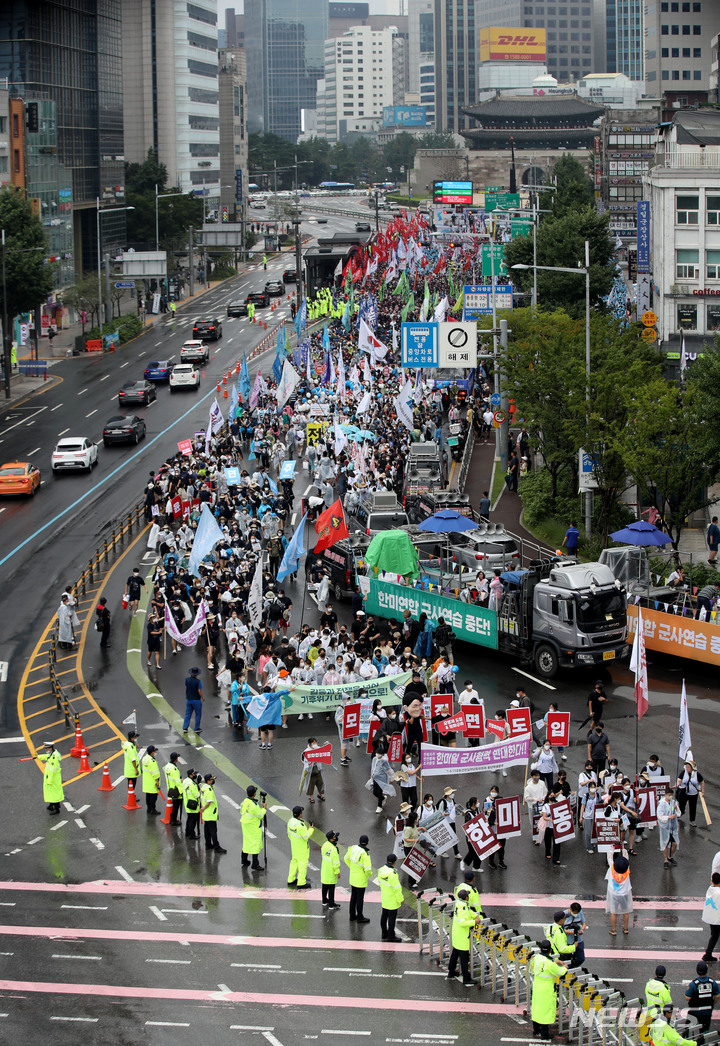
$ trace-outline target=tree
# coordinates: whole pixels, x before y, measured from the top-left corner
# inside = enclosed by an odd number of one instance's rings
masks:
[[[132,163],[125,163],[125,190],[135,195],[154,194],[156,184],[159,192],[164,191],[168,178],[166,166],[158,162],[154,150],[150,148],[142,164]]]
[[[158,225],[160,248],[171,252],[188,246],[188,226],[199,228],[202,224],[203,216],[203,200],[191,193],[176,196],[178,189],[170,189],[159,194],[158,207]],[[153,184],[152,192],[137,193],[126,189],[126,198],[129,205],[135,209],[127,211],[127,230],[129,243],[151,243],[154,250],[155,210],[155,193]],[[164,195],[169,195],[173,198],[163,201]]]
[[[99,303],[98,298],[98,282],[96,273],[86,273],[73,285],[63,290],[63,300],[66,305],[70,305],[82,318],[85,313],[89,318],[90,327],[98,325],[97,320]],[[82,331],[84,335],[86,323],[83,318],[82,323]]]
[[[594,192],[592,183],[581,163],[571,155],[566,153],[554,163],[551,177],[555,180],[556,192],[547,191],[541,194],[539,206],[541,211],[550,211],[553,217],[561,217],[574,210],[581,210],[587,207],[594,207]]]
[[[16,315],[34,310],[51,294],[55,284],[55,266],[45,261],[48,248],[45,234],[41,223],[32,210],[29,201],[24,193],[6,185],[0,191],[0,227],[5,231],[5,275],[4,286],[6,311],[10,322]]]
[[[563,216],[546,220],[538,227],[536,249],[538,266],[572,267],[576,263],[583,269],[585,264],[585,240],[590,242],[590,285],[591,307],[604,309],[603,300],[609,293],[613,283],[614,263],[613,256],[614,246],[609,233],[609,216],[598,216],[594,208],[586,207],[579,210],[570,210]],[[537,274],[538,305],[542,310],[553,311],[562,308],[574,317],[584,316],[585,307],[585,281],[583,276],[566,273],[555,273],[539,270]],[[504,255],[507,268],[519,263],[530,266],[525,270],[513,270],[512,282],[527,294],[531,290],[533,281],[533,253],[532,236],[517,236],[505,246]]]
[[[404,166],[406,174],[413,165],[414,159],[418,146],[417,139],[408,132],[402,132],[386,143],[383,149],[383,166],[391,169],[395,178],[400,179],[401,173],[400,168]]]
[[[452,149],[460,152],[462,148],[458,144],[452,132],[448,131],[440,132],[432,131],[424,134],[416,138],[417,146],[420,149]]]

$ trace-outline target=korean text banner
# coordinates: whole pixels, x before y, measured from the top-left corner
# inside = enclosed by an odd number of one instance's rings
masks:
[[[367,613],[402,621],[404,610],[409,609],[416,621],[422,611],[435,622],[442,616],[459,638],[497,650],[497,616],[495,612],[476,606],[466,604],[435,591],[412,588],[371,578],[365,609]]]
[[[478,748],[457,749],[427,744],[422,744],[422,772],[424,776],[436,776],[455,773],[462,774],[483,771],[493,771],[524,764],[529,757],[531,737],[529,734]]]
[[[408,672],[391,677],[384,677],[347,684],[325,686],[321,685],[299,685],[293,688],[290,693],[283,698],[283,714],[301,714],[318,710],[334,710],[341,704],[342,696],[345,692],[355,699],[361,690],[366,689],[369,701],[379,698],[384,706],[400,703],[402,692],[396,693],[398,687],[403,688],[410,679],[412,675]]]
[[[642,615],[646,649],[656,651],[702,662],[708,664],[720,665],[720,617],[716,617],[715,621],[703,621],[679,614],[666,613],[662,608],[653,610],[643,608]],[[636,606],[631,604],[627,610],[628,626],[628,642],[632,642],[637,626],[638,613]]]

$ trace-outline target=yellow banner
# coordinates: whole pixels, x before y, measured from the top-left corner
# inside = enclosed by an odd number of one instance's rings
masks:
[[[646,645],[647,649],[695,660],[710,664],[720,665],[720,625],[707,621],[694,620],[689,610],[687,616],[648,609],[643,607],[642,611]],[[628,605],[628,642],[632,642],[637,628],[637,606]]]

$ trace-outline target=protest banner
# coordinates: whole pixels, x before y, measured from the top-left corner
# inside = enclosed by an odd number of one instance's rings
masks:
[[[484,815],[480,814],[463,824],[463,829],[469,843],[481,861],[500,849],[500,843],[492,831]]]
[[[505,721],[498,719],[486,719],[485,724],[485,731],[492,733],[500,739],[504,738],[505,732]]]
[[[465,717],[461,712],[445,720],[438,722],[436,728],[438,732],[443,735],[456,731],[464,732],[465,726]]]
[[[430,700],[430,717],[433,718],[439,714],[443,714],[443,710],[446,710],[448,714],[452,714],[454,705],[452,694],[436,693],[431,695]]]
[[[360,726],[361,702],[354,702],[344,706],[343,711],[342,735],[344,740],[355,738],[360,735]]]
[[[448,748],[423,743],[421,754],[422,770],[424,776],[449,775],[455,773],[463,774],[475,772],[500,770],[517,765],[522,765],[528,760],[530,749],[530,734],[523,737],[509,739],[479,748]]]
[[[520,708],[510,708],[506,710],[506,719],[510,729],[510,736],[514,737],[531,731],[530,709],[525,706]]]
[[[552,822],[553,836],[555,843],[559,844],[571,840],[575,838],[575,829],[572,808],[568,799],[564,799],[558,802],[550,804]]]
[[[357,682],[334,685],[310,685],[302,684],[292,687],[289,693],[283,697],[283,714],[304,714],[317,711],[334,711],[337,706],[341,704],[342,696],[345,692],[352,698],[356,698],[361,690],[367,690],[367,699],[372,703],[377,697],[381,700],[383,707],[400,704],[402,694],[397,694],[396,689],[404,687],[411,677],[411,673],[407,672],[391,677],[381,677]]]
[[[552,746],[561,747],[565,747],[569,746],[570,713],[566,712],[560,712],[550,711],[547,717],[547,730],[546,737]]]
[[[636,808],[640,819],[638,826],[647,827],[653,827],[657,825],[657,794],[655,788],[651,787],[639,788],[635,791]]]
[[[401,866],[401,870],[412,877],[416,880],[420,880],[431,865],[433,860],[433,855],[418,842],[406,856]]]
[[[402,734],[399,733],[391,734],[389,739],[388,758],[389,762],[397,762],[402,759],[403,751],[403,745]]]
[[[496,815],[495,831],[498,839],[506,839],[521,835],[520,804],[520,796],[515,796],[504,798],[498,798],[495,803]]]
[[[332,764],[332,745],[329,741],[328,743],[320,747],[313,749],[306,749],[303,753],[303,759],[310,763],[323,763]]]
[[[464,717],[465,721],[465,727],[463,732],[465,737],[483,739],[485,736],[484,704],[461,704],[460,710]]]

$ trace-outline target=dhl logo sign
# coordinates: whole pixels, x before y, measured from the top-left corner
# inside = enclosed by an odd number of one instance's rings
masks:
[[[533,34],[531,35],[500,35],[493,42],[495,47],[502,48],[510,48],[518,46],[535,47],[540,47],[544,48],[546,42]]]

